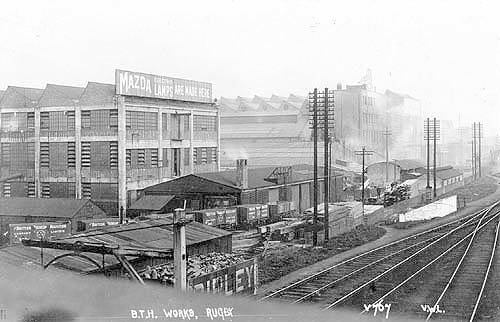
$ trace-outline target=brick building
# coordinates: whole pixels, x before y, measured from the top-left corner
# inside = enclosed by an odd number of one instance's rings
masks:
[[[153,75],[117,70],[115,74],[115,85],[89,82],[85,88],[49,84],[43,89],[37,89],[9,86],[0,98],[0,178],[19,173],[24,176],[4,183],[0,186],[1,197],[84,198],[91,199],[112,214],[116,214],[120,205],[126,210],[128,204],[136,199],[136,190],[190,173],[216,171],[219,165],[219,133],[218,109],[212,101],[212,87],[210,83],[198,82]]]

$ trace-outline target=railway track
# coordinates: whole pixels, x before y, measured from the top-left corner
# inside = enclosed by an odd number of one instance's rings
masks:
[[[275,300],[295,303],[308,302],[319,306],[324,309],[331,309],[345,306],[363,308],[367,311],[384,302],[394,304],[393,310],[413,314],[427,315],[427,319],[436,319],[444,316],[463,317],[467,315],[466,310],[475,310],[474,316],[481,313],[482,307],[479,300],[473,302],[472,295],[482,296],[485,287],[486,267],[491,267],[494,241],[498,238],[498,219],[500,211],[500,202],[477,213],[402,239],[356,256],[265,296],[259,300]],[[476,307],[470,309],[463,305],[464,300]],[[426,297],[419,299],[415,297],[415,290],[423,290],[416,293]],[[441,309],[445,302],[448,309],[443,313]],[[473,272],[484,269],[484,274],[478,274]],[[426,304],[421,306],[415,303],[420,301]],[[483,290],[476,290],[478,285],[482,286]],[[431,289],[429,285],[428,280],[432,280]],[[441,289],[441,294],[436,294]]]

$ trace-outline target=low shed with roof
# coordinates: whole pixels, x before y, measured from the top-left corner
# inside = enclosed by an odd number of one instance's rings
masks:
[[[383,186],[395,182],[400,182],[411,179],[417,178],[425,172],[425,165],[417,160],[405,159],[403,160],[395,160],[387,162],[384,161],[371,164],[366,167],[367,178],[374,184],[378,186]]]
[[[72,226],[72,231],[77,231],[77,221],[83,219],[102,218],[106,216],[105,212],[94,204],[91,200],[85,199],[55,198],[0,198],[0,232],[2,235],[9,230],[9,224],[45,222],[66,221],[70,221]]]
[[[173,232],[172,219],[158,219],[156,220],[148,220],[116,226],[110,226],[89,232],[54,241],[53,242],[67,243],[71,244],[76,242],[122,248],[148,250],[169,251],[173,249]],[[186,233],[187,255],[206,254],[213,252],[228,253],[232,252],[232,233],[195,222],[191,222],[186,225]],[[0,262],[7,262],[19,267],[26,266],[41,266],[40,248],[17,245],[0,249]],[[50,267],[61,269],[65,269],[84,274],[102,273],[102,270],[90,261],[78,256],[69,256],[58,259]],[[105,255],[104,257],[100,254],[83,252],[83,254],[99,264],[104,263],[108,275],[119,276],[124,273],[123,269],[117,259],[111,255]],[[136,270],[144,269],[148,265],[159,265],[171,259],[165,258],[139,257],[126,257]],[[57,256],[70,252],[63,250],[44,248],[44,264],[46,264]]]

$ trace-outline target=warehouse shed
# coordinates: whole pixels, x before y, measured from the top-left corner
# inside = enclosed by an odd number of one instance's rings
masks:
[[[163,250],[173,250],[173,239],[172,220],[166,219],[149,220],[117,226],[110,226],[82,234],[75,235],[60,240],[65,243],[83,242],[113,246],[125,246],[140,249]],[[232,252],[232,233],[195,222],[191,222],[186,225],[186,240],[188,256],[198,254],[207,254],[212,252],[227,253]],[[40,249],[36,247],[16,246],[11,246],[0,249],[0,260],[19,266],[40,266]],[[77,257],[65,257],[58,260],[52,266],[57,269],[67,269],[78,273],[89,274],[103,272],[90,262]],[[137,271],[143,269],[148,265],[152,266],[165,263],[169,259],[132,257],[128,259]],[[124,272],[115,257],[107,255],[104,258],[107,275],[120,277]],[[53,249],[44,249],[44,264],[57,256],[69,252]],[[103,261],[102,255],[91,253],[83,253],[98,263]]]
[[[193,210],[226,207],[242,204],[265,204],[280,201],[293,201],[300,212],[312,206],[313,194],[313,167],[309,165],[295,165],[290,167],[290,175],[284,180],[271,178],[275,167],[255,168],[248,168],[240,163],[235,170],[231,170],[216,172],[192,174],[178,178],[146,188],[143,192],[144,196],[161,195],[165,196],[174,195],[178,203],[173,203],[172,206],[182,206],[183,201],[187,201],[187,208]],[[330,188],[330,201],[341,201],[345,199],[343,188],[343,175],[336,173],[331,175]],[[323,169],[319,167],[319,173],[318,202],[322,202],[324,185]],[[173,211],[174,207],[169,207],[168,212]]]
[[[40,222],[71,221],[72,231],[76,233],[77,227],[77,221],[84,219],[102,218],[106,216],[105,212],[94,204],[91,200],[85,199],[55,198],[28,198],[19,197],[15,198],[0,198],[0,233],[4,234],[9,228],[9,224],[30,223]]]

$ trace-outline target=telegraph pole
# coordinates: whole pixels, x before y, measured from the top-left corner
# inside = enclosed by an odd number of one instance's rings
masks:
[[[437,141],[440,137],[440,121],[435,118],[431,119],[427,118],[424,122],[424,139],[427,140],[427,185],[426,189],[427,193],[427,198],[428,200],[432,199],[430,195],[431,194],[430,179],[430,140],[433,140],[434,147],[433,148],[433,196],[435,197],[437,196],[436,175],[436,161]]]
[[[329,103],[328,105],[329,93],[328,88],[324,88],[324,118],[323,122],[324,132],[324,185],[324,239],[326,242],[329,238],[329,184],[330,180],[329,175],[329,164],[328,160],[329,150]]]
[[[314,153],[313,159],[314,167],[314,194],[313,203],[314,201],[313,222],[314,227],[313,234],[313,246],[317,246],[317,232],[316,228],[318,211],[318,206],[317,204],[318,200],[317,196],[318,186],[318,161],[317,157],[318,149],[317,143],[318,135],[318,127],[317,94],[317,90],[315,87],[314,92],[314,96],[313,101],[314,99],[313,110],[313,129],[314,145],[314,149],[313,153]]]
[[[392,135],[391,131],[388,130],[387,125],[386,128],[383,134],[385,137],[385,151],[386,161],[385,165],[386,179],[386,184],[389,180],[388,170],[389,158],[389,136]]]
[[[433,175],[433,195],[435,199],[437,197],[437,193],[436,176],[437,171],[436,170],[436,149],[437,143],[436,145],[437,135],[437,127],[439,126],[437,122],[438,122],[435,117],[433,120],[433,133],[434,153],[434,159],[433,170],[434,168]]]
[[[426,197],[427,199],[431,199],[429,195],[431,187],[430,186],[430,120],[428,117],[424,122],[424,138],[427,142],[427,175],[426,173],[427,178],[426,193]]]
[[[481,122],[479,122],[478,125],[478,163],[479,177],[480,179],[482,175],[481,156],[481,142],[482,132],[481,127],[482,129]]]
[[[477,163],[476,144],[476,137],[477,139],[476,130],[476,124],[474,121],[473,126],[473,132],[472,154],[473,172],[473,177],[475,181],[477,178]]]
[[[316,227],[317,222],[318,186],[318,130],[322,128],[324,132],[323,140],[324,144],[324,226],[325,240],[328,240],[329,236],[328,225],[329,219],[328,210],[329,196],[330,170],[329,157],[330,129],[333,135],[333,122],[334,110],[334,91],[330,91],[326,87],[324,92],[320,92],[315,88],[313,93],[309,93],[309,112],[310,122],[312,125],[314,144],[314,195],[313,199],[314,207],[313,222]],[[317,246],[317,230],[314,230],[313,235],[313,245]]]
[[[365,195],[365,187],[364,189],[365,183],[365,156],[374,154],[374,151],[370,151],[368,150],[363,146],[361,151],[355,151],[355,155],[361,155],[362,157],[362,207],[362,215],[364,224],[367,225],[368,220],[367,219],[365,215],[364,209]]]

